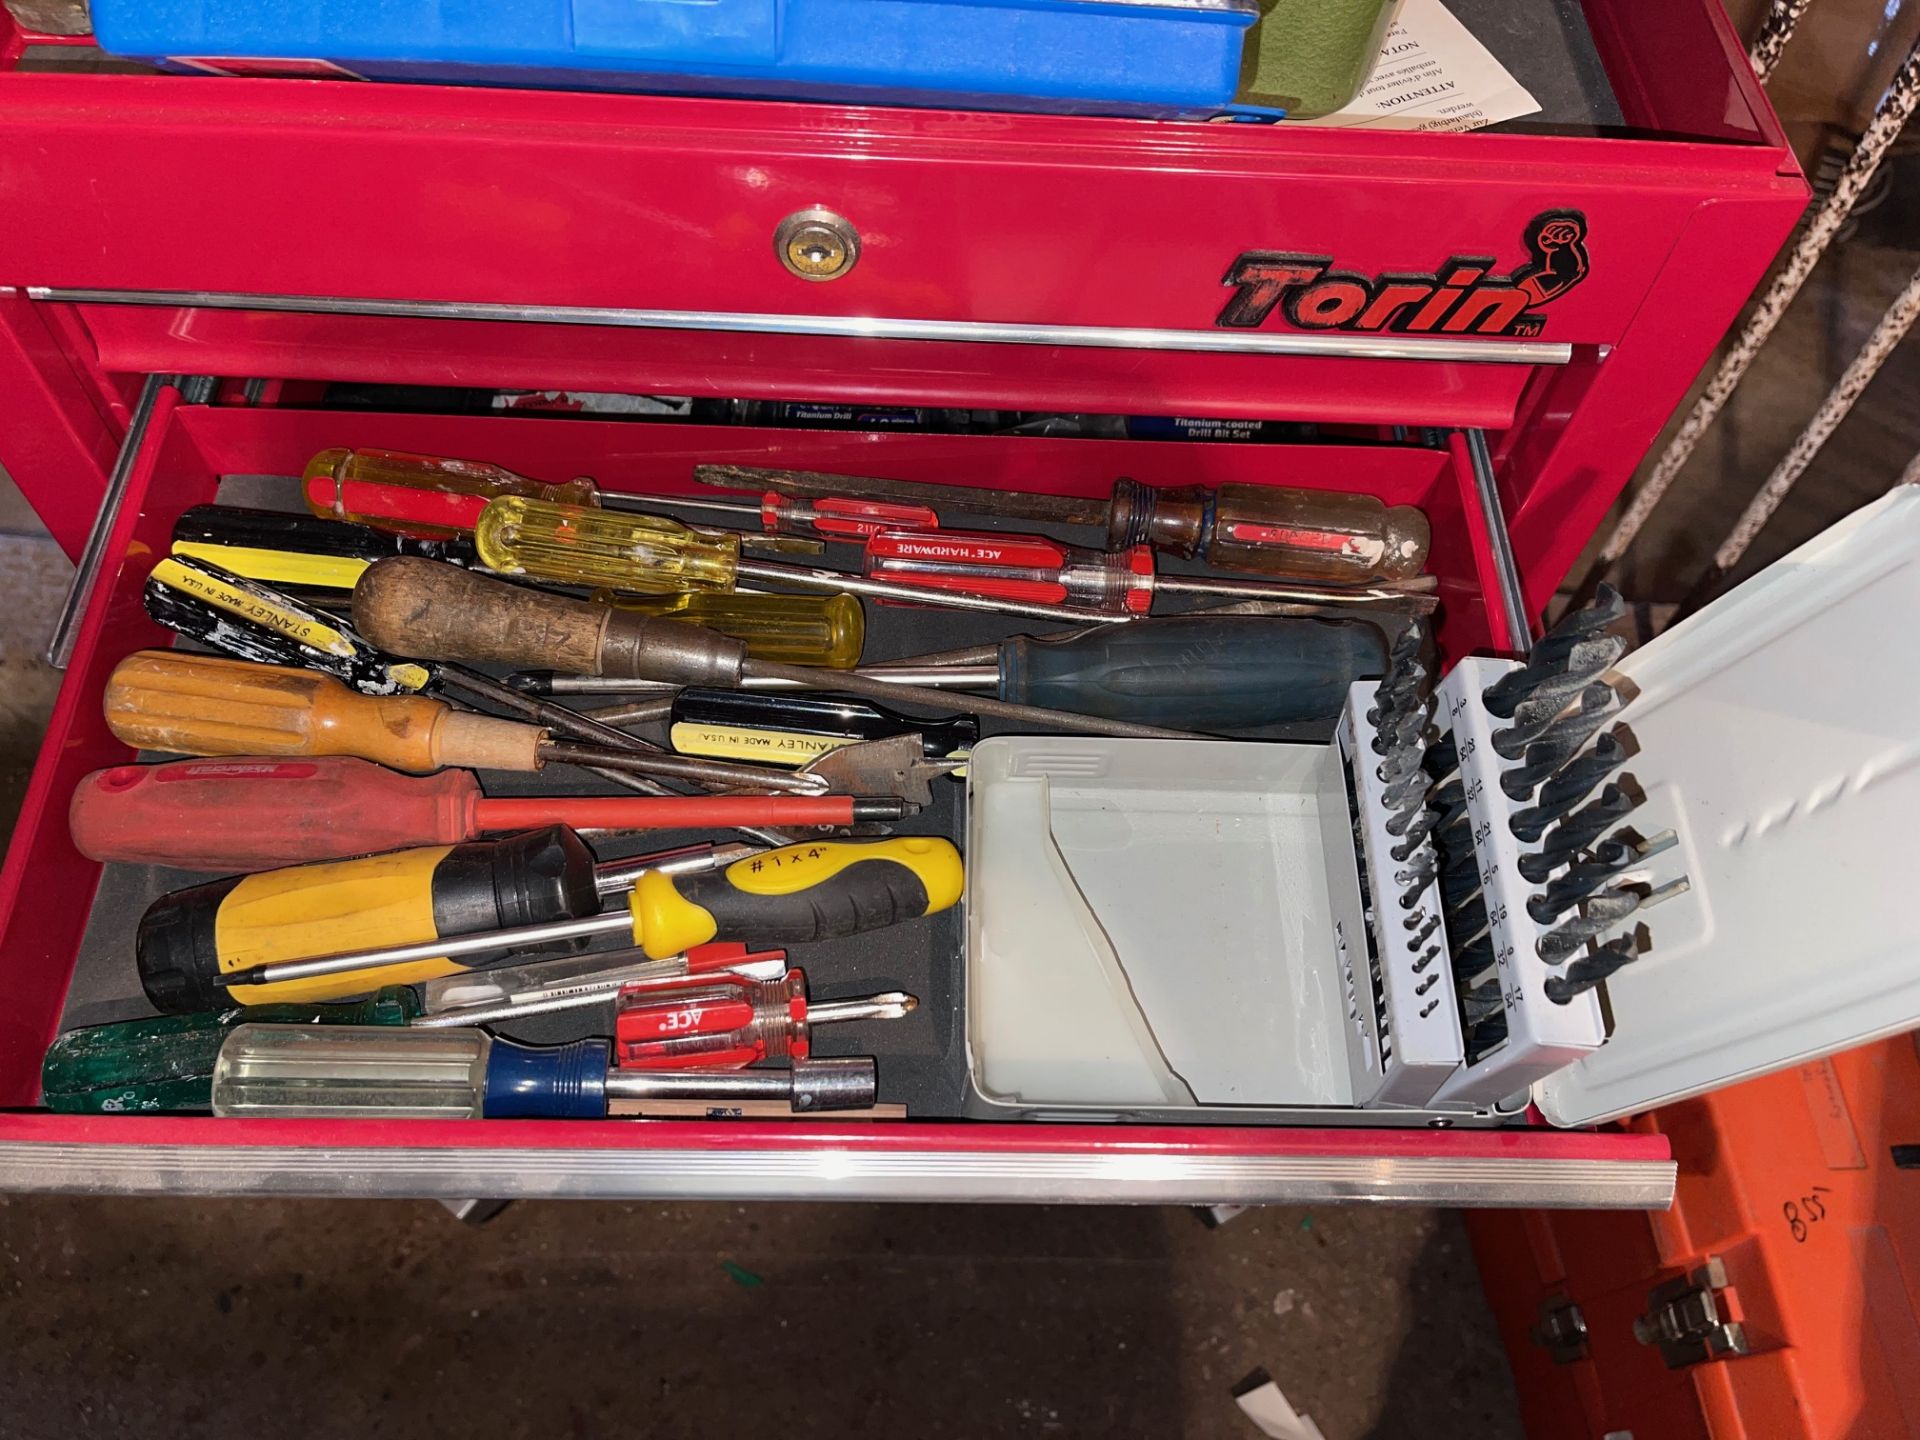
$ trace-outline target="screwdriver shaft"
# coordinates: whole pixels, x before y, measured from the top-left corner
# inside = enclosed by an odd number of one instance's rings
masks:
[[[793,680],[804,688],[835,690],[896,703],[915,704],[947,710],[953,702],[943,691],[929,687],[895,684],[854,672],[837,672],[809,667],[780,665],[769,662],[749,660],[744,662],[743,677],[760,676]],[[980,715],[1028,725],[1123,738],[1193,739],[1206,737],[1186,732],[1007,702],[988,696],[970,696],[966,709]]]
[[[634,772],[726,786],[730,788],[808,795],[824,794],[829,787],[822,778],[757,766],[661,752],[644,754],[609,752],[600,747],[576,745],[572,742],[548,740],[539,747],[542,759],[551,762],[583,765],[597,769]]]
[[[346,952],[294,961],[280,962],[226,974],[217,981],[230,989],[341,974],[422,960],[446,958],[547,944],[581,937],[610,933],[633,934],[634,922],[631,913],[621,910],[596,916],[536,924],[466,936],[454,936],[404,945]]]

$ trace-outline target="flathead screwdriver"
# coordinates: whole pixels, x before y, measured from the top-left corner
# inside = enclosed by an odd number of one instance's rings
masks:
[[[1192,729],[1231,730],[1336,718],[1353,683],[1385,669],[1385,645],[1378,627],[1364,620],[1252,616],[1170,616],[1059,637],[1015,636],[985,650],[993,664],[914,664],[912,658],[859,670],[857,675],[880,684],[969,691],[987,688],[1001,700],[1121,721]],[[542,670],[508,677],[506,684],[533,694],[645,693],[646,685],[613,677],[569,676]],[[655,710],[630,706],[620,724],[668,717],[673,702],[669,698]],[[800,688],[788,680],[749,677],[742,683],[746,689],[774,691]],[[955,696],[953,702],[972,708],[974,701]]]
[[[201,756],[304,756],[351,755],[415,774],[452,766],[536,772],[552,761],[700,780],[719,779],[742,788],[817,795],[830,788],[821,777],[659,753],[633,753],[557,740],[540,726],[458,711],[439,701],[417,695],[362,696],[330,676],[314,672],[170,651],[139,651],[120,662],[110,676],[102,699],[107,722],[116,737],[135,748]]]
[[[403,653],[604,675],[623,675],[684,685],[730,688],[752,679],[786,680],[808,689],[842,690],[883,702],[950,708],[952,698],[933,688],[894,685],[855,673],[748,659],[742,643],[701,627],[639,616],[559,596],[532,593],[494,579],[431,561],[396,557],[371,566],[354,589],[354,613],[361,630],[376,642]],[[976,696],[968,707],[983,716],[1090,733],[1142,738],[1195,738],[1190,733]]]

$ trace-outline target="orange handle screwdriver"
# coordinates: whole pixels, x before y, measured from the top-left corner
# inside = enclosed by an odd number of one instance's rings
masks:
[[[353,756],[417,774],[452,766],[530,772],[556,761],[783,793],[818,794],[830,788],[825,778],[656,752],[632,753],[553,739],[545,728],[456,710],[442,702],[417,695],[366,696],[321,673],[179,652],[141,651],[122,660],[108,679],[103,702],[107,723],[117,738],[137,748],[200,756]]]

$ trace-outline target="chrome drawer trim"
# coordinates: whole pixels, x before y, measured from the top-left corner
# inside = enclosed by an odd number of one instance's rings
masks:
[[[75,303],[336,314],[653,329],[1140,350],[1529,365],[1569,363],[1573,346],[1559,342],[1476,340],[1388,336],[1032,324],[974,321],[505,304],[501,303],[250,294],[207,291],[159,291],[28,286],[24,293],[33,300]]]
[[[257,1195],[347,1197],[812,1200],[1140,1203],[1175,1204],[1371,1203],[1504,1208],[1664,1208],[1672,1204],[1677,1170],[1673,1162],[1474,1157],[1224,1156],[1026,1152],[1013,1154],[802,1148],[737,1151],[676,1148],[338,1148],[286,1146],[97,1144],[0,1142],[0,1191],[140,1195]]]

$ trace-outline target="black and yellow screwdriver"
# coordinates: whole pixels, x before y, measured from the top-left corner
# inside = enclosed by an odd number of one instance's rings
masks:
[[[135,959],[149,1001],[164,1014],[217,1009],[227,1002],[223,977],[265,962],[330,953],[371,938],[388,943],[427,942],[596,914],[607,897],[623,893],[653,871],[703,872],[753,853],[746,847],[698,848],[600,865],[577,835],[566,826],[555,825],[499,840],[419,847],[353,859],[292,866],[203,884],[163,896],[149,905],[138,927]],[[473,968],[478,958],[459,965],[432,953],[368,976],[249,988],[233,997],[250,1004],[331,1000],[388,985],[410,985]],[[469,947],[465,954],[502,958],[504,947]]]
[[[876,842],[821,842],[783,847],[736,860],[723,870],[687,875],[651,869],[640,875],[623,909],[581,918],[562,918],[446,938],[404,932],[432,924],[431,914],[414,913],[408,920],[382,914],[372,921],[336,905],[327,923],[312,924],[270,894],[271,876],[248,877],[233,891],[180,909],[167,926],[171,974],[190,966],[193,977],[244,1003],[332,998],[453,972],[464,958],[615,934],[657,959],[719,940],[785,945],[844,937],[946,910],[958,902],[965,882],[961,857],[952,842],[936,837],[900,837]],[[264,881],[257,922],[219,924],[224,904],[241,889]],[[326,897],[298,886],[307,906]],[[417,913],[420,871],[414,870],[411,891]],[[271,873],[297,878],[298,870]]]

